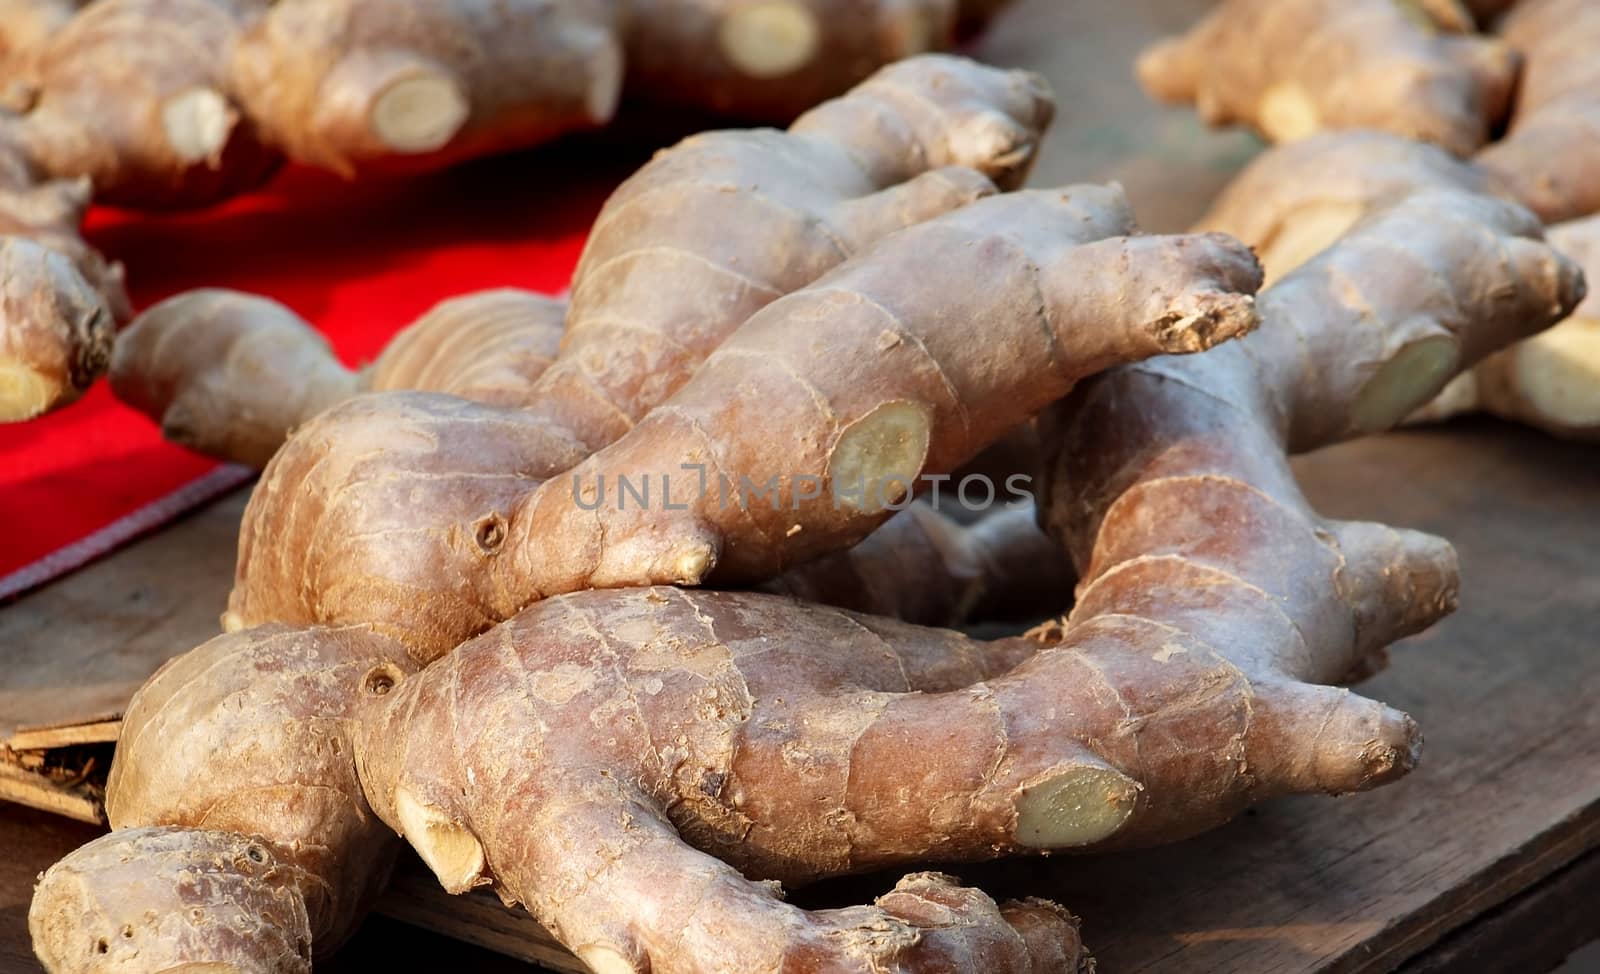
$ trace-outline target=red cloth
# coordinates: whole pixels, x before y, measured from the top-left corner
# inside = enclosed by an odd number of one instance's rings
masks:
[[[554,294],[566,287],[587,230],[606,194],[636,160],[621,152],[607,153],[612,164],[598,167],[575,153],[552,152],[491,160],[436,175],[345,183],[318,173],[291,169],[262,191],[205,213],[157,216],[96,210],[88,220],[88,237],[108,255],[125,263],[136,309],[192,287],[217,286],[259,293],[283,302],[327,334],[342,359],[352,365],[370,360],[392,334],[444,297],[491,287],[516,286]],[[162,441],[155,423],[116,402],[102,381],[77,404],[32,422],[0,426],[0,599],[79,565],[248,478],[248,472],[213,462]]]

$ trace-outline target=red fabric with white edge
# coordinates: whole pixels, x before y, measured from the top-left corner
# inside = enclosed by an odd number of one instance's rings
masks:
[[[446,296],[508,285],[554,294],[566,287],[589,225],[609,191],[639,159],[608,151],[605,166],[593,166],[594,153],[551,152],[493,160],[438,174],[346,184],[316,172],[288,170],[265,190],[201,214],[149,215],[96,210],[89,219],[88,236],[102,251],[126,264],[134,306],[140,309],[180,291],[203,286],[227,287],[265,295],[285,303],[328,335],[340,357],[352,366],[372,359],[392,334]],[[217,463],[164,442],[154,422],[116,402],[104,381],[72,406],[32,422],[0,426],[0,600],[80,566],[249,479],[250,471]]]

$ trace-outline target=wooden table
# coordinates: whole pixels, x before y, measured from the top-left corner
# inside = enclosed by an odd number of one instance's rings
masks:
[[[956,870],[998,896],[1044,894],[1079,912],[1105,972],[1543,971],[1600,930],[1600,657],[1600,454],[1489,422],[1370,439],[1302,459],[1299,467],[1312,497],[1327,514],[1383,520],[1444,534],[1459,546],[1465,575],[1461,612],[1427,634],[1397,648],[1393,666],[1362,691],[1412,712],[1428,735],[1421,768],[1399,785],[1360,797],[1291,799],[1261,806],[1221,830],[1175,847],[1117,856],[1020,861]],[[1062,102],[1058,122],[1033,180],[1036,185],[1119,178],[1151,229],[1180,229],[1255,148],[1244,135],[1204,133],[1190,114],[1150,107],[1130,81],[1128,64],[1146,39],[1194,19],[1205,0],[1030,0],[1008,15],[977,52],[996,63],[1032,66],[1048,75]],[[244,497],[236,494],[87,569],[0,609],[0,642],[16,675],[0,693],[0,709],[26,707],[28,693],[76,694],[87,702],[118,699],[145,676],[152,653],[180,652],[213,634],[231,576],[234,536]],[[16,807],[0,807],[0,971],[34,970],[24,916],[35,873],[95,833],[95,829]],[[329,970],[364,970],[387,960],[409,970],[437,961],[476,971],[528,970],[523,964],[377,917]],[[890,880],[869,877],[800,892],[804,904],[858,900]]]

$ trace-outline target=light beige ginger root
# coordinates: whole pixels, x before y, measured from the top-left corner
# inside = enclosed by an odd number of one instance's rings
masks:
[[[1232,233],[1259,250],[1269,279],[1280,277],[1332,243],[1353,224],[1398,194],[1448,188],[1485,191],[1496,184],[1479,166],[1454,159],[1431,146],[1378,132],[1330,133],[1292,145],[1273,148],[1251,163],[1230,185],[1197,228]],[[1593,440],[1600,436],[1600,330],[1594,322],[1599,317],[1592,298],[1571,319],[1486,359],[1451,382],[1439,396],[1411,417],[1416,421],[1435,421],[1470,412],[1486,412],[1570,439]],[[1600,275],[1600,219],[1584,219],[1547,228],[1551,243],[1581,266],[1592,278]]]
[[[1549,224],[1600,212],[1600,60],[1594,53],[1600,42],[1600,7],[1588,0],[1521,0],[1499,29],[1505,41],[1523,54],[1526,64],[1506,138],[1482,151],[1479,160],[1493,175],[1501,189],[1533,210]]]
[[[611,120],[621,86],[623,66],[612,23],[614,3],[581,0],[326,0],[278,0],[238,43],[232,76],[247,113],[268,141],[296,160],[349,176],[383,162],[434,167],[474,156],[525,146]]]
[[[35,60],[51,36],[61,29],[83,4],[83,0],[0,0],[0,106],[15,110],[20,106],[26,106],[29,95],[28,79],[33,73]]]
[[[1258,266],[1244,247],[1219,236],[1137,237],[1120,189],[1093,187],[995,196],[891,235],[822,278],[753,314],[680,391],[619,440],[576,468],[536,469],[535,460],[560,454],[537,415],[409,392],[360,397],[317,416],[274,457],[246,512],[227,625],[364,621],[431,658],[543,596],[590,587],[673,581],[737,585],[766,580],[799,563],[853,545],[888,518],[900,500],[891,481],[947,473],[1067,390],[1076,379],[1120,361],[1207,347],[1252,328]],[[743,506],[719,486],[764,485],[776,477],[777,491]],[[633,477],[654,499],[623,500],[617,475]],[[857,501],[835,505],[832,497],[860,486]],[[705,489],[686,465],[704,464]],[[609,500],[582,496],[603,485]]]
[[[484,671],[486,705],[503,692],[528,695],[526,705],[496,718],[529,747],[499,748],[501,757],[548,755],[555,803],[530,792],[503,810],[518,823],[494,833],[512,843],[491,856],[507,870],[501,894],[523,900],[597,971],[620,971],[608,929],[590,933],[582,924],[629,924],[642,932],[649,913],[696,934],[693,943],[674,950],[663,926],[651,955],[651,971],[732,974],[775,967],[764,960],[783,956],[821,969],[942,970],[1069,974],[1089,969],[1070,914],[1038,900],[1000,905],[935,873],[909,876],[872,906],[809,913],[783,904],[772,885],[748,882],[727,866],[680,843],[651,800],[610,794],[596,762],[648,729],[638,720],[608,746],[589,732],[589,717],[558,735],[529,730],[523,718],[566,720],[588,701],[641,677],[656,688],[638,714],[651,724],[687,721],[682,781],[694,794],[684,811],[713,808],[726,798],[712,781],[738,781],[735,766],[713,744],[744,695],[710,709],[690,703],[738,675],[780,698],[794,670],[802,697],[829,691],[850,699],[916,691],[944,692],[1002,672],[1034,649],[1021,639],[986,647],[956,635],[798,605],[780,597],[649,591],[592,593],[601,629],[613,630],[622,667],[593,669],[582,601],[554,603],[474,644],[502,655],[492,668],[525,657],[536,667],[525,674]],[[334,950],[364,914],[399,843],[368,802],[398,816],[426,859],[468,886],[480,879],[450,872],[483,850],[469,833],[404,795],[418,784],[402,764],[411,736],[439,717],[433,682],[420,697],[400,695],[418,680],[403,648],[361,628],[292,630],[270,627],[220,637],[163,668],[137,695],[128,712],[107,796],[114,832],[81,849],[43,875],[29,916],[35,949],[51,974],[92,971],[138,958],[141,970],[210,962],[248,971],[302,972]],[[591,881],[609,828],[628,876]],[[699,886],[719,901],[679,916],[653,911]],[[704,649],[698,663],[694,654],[639,642],[653,636],[692,638]],[[755,653],[768,623],[799,626],[793,637]],[[705,633],[702,608],[733,626],[726,635]],[[654,761],[645,772],[657,786],[675,787]],[[545,762],[536,758],[515,780],[536,781]],[[592,818],[569,802],[581,798],[606,810]],[[575,832],[561,824],[563,810],[582,815]],[[403,713],[426,703],[427,719],[410,722]],[[444,774],[472,773],[458,762]]]
[[[158,420],[167,439],[206,454],[259,467],[265,465],[291,431],[331,405],[368,390],[425,389],[499,405],[517,405],[557,354],[565,306],[561,301],[514,289],[490,290],[446,300],[397,334],[369,368],[351,371],[339,362],[325,338],[291,310],[269,299],[232,291],[204,289],[179,294],[148,309],[118,336],[111,364],[111,386],[119,399]]]
[[[1506,113],[1517,73],[1517,59],[1507,46],[1494,39],[1454,33],[1471,27],[1471,17],[1452,0],[1424,3],[1389,0],[1225,0],[1185,36],[1162,41],[1141,55],[1137,73],[1146,90],[1165,102],[1194,103],[1203,119],[1212,125],[1247,124],[1274,142],[1294,141],[1328,129],[1374,128],[1437,144],[1461,157],[1481,148]]]
[[[385,883],[399,844],[366,803],[359,781],[351,731],[363,707],[415,671],[403,648],[360,629],[299,631],[267,626],[242,639],[217,639],[163,666],[130,702],[107,789],[107,813],[115,832],[86,846],[44,875],[28,920],[36,952],[54,974],[122,969],[158,972],[190,963],[232,964],[233,971],[307,972],[354,931]]]
[[[98,202],[156,208],[205,205],[260,185],[278,166],[278,156],[261,145],[238,109],[227,63],[240,32],[267,7],[265,0],[99,0],[83,9],[51,37],[36,59],[29,108],[20,118],[7,123],[33,163],[49,175],[67,178],[90,176]]]
[[[44,180],[0,132],[0,422],[22,421],[75,400],[106,368],[111,352],[116,321],[128,315],[120,265],[108,263],[81,238],[78,230],[88,203],[88,187],[84,181]]]
[[[1561,438],[1600,443],[1600,295],[1592,294],[1571,317],[1552,328],[1492,356],[1455,380],[1414,419],[1437,420],[1468,412],[1483,412],[1532,426]],[[1600,281],[1600,215],[1547,228],[1550,244],[1576,261],[1591,281]]]
[[[1256,249],[1269,283],[1280,279],[1335,242],[1381,202],[1426,188],[1454,188],[1477,192],[1487,191],[1487,176],[1477,167],[1429,144],[1371,129],[1322,133],[1300,141],[1268,149],[1249,163],[1225,188],[1193,228],[1196,232],[1222,232],[1236,237]]]

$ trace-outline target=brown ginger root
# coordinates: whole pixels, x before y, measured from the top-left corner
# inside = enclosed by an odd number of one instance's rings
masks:
[[[1526,424],[1562,438],[1600,443],[1600,297],[1592,293],[1571,317],[1556,326],[1487,358],[1472,370],[1457,378],[1433,401],[1413,417],[1419,420],[1437,420],[1467,412],[1479,411]],[[1547,228],[1551,245],[1576,261],[1591,281],[1600,280],[1600,215]]]
[[[1274,142],[1295,141],[1328,129],[1373,128],[1436,144],[1459,156],[1470,155],[1485,143],[1507,109],[1517,71],[1516,55],[1495,39],[1449,33],[1470,27],[1471,17],[1453,1],[1418,3],[1407,0],[1226,0],[1185,36],[1160,42],[1140,56],[1137,73],[1146,90],[1165,102],[1192,103],[1211,125],[1246,123]]]
[[[1523,54],[1526,64],[1507,136],[1481,153],[1477,159],[1492,175],[1501,191],[1521,201],[1549,224],[1600,212],[1600,59],[1593,54],[1600,43],[1600,7],[1587,0],[1521,0],[1499,28],[1504,41]]]
[[[643,99],[676,104],[750,120],[790,120],[814,105],[851,87],[884,65],[919,54],[953,47],[959,17],[955,0],[775,0],[696,2],[681,0],[637,0],[630,7],[627,32],[628,89]]]
[[[82,181],[43,180],[0,131],[0,422],[24,420],[73,401],[104,371],[109,360],[116,321],[129,314],[120,265],[108,263],[82,240],[78,228],[88,204],[88,186]]]
[[[292,430],[326,408],[365,390],[428,389],[495,405],[518,405],[558,351],[565,304],[533,293],[511,289],[492,290],[445,300],[395,336],[370,368],[354,371],[344,368],[318,331],[278,302],[237,292],[204,289],[182,293],[147,310],[119,335],[111,365],[112,389],[120,399],[159,421],[166,438],[208,455],[258,467],[264,466]]]
[[[569,0],[409,0],[401,11],[389,0],[278,0],[240,42],[233,63],[233,78],[248,113],[268,141],[298,161],[348,176],[386,162],[429,167],[529,145],[611,120],[622,81],[623,62],[611,20],[614,4]]]
[[[1419,739],[1408,717],[1324,684],[1364,672],[1390,642],[1425,626],[1453,605],[1456,565],[1447,544],[1415,533],[1316,518],[1296,491],[1284,454],[1377,428],[1401,416],[1454,368],[1563,315],[1583,294],[1579,271],[1536,240],[1537,221],[1508,204],[1454,192],[1416,195],[1364,221],[1340,243],[1262,297],[1266,328],[1212,354],[1124,367],[1083,385],[1054,414],[1047,441],[1062,447],[1051,520],[1087,566],[1080,602],[1055,645],[1018,637],[990,642],[761,595],[656,588],[583,592],[542,602],[377,696],[360,696],[367,680],[330,681],[363,703],[350,731],[364,797],[380,818],[405,834],[449,890],[488,884],[527,907],[591,965],[605,971],[720,972],[779,969],[788,958],[894,970],[1072,970],[1073,958],[1039,953],[1048,939],[1077,947],[1067,919],[1039,903],[1007,909],[923,876],[870,910],[802,914],[744,876],[795,881],[910,862],[1169,840],[1219,823],[1253,800],[1291,792],[1362,790],[1407,772]],[[174,878],[153,861],[140,875],[79,869],[80,852],[45,877],[32,914],[58,915],[56,874],[90,878],[102,903],[131,883],[157,892]],[[172,669],[209,682],[219,655],[254,656],[261,630],[223,636]],[[327,665],[307,651],[271,654],[254,689],[271,701],[293,697],[270,688]],[[204,754],[168,768],[138,824],[158,824],[183,794],[180,777],[210,767]],[[910,930],[932,901],[948,905],[939,932]],[[166,700],[222,699],[207,687],[181,691],[170,679]],[[125,733],[132,735],[162,709],[136,704]],[[167,722],[211,739],[206,722],[178,715]],[[122,769],[112,792],[147,779]],[[349,700],[333,699],[330,714],[350,714]],[[81,951],[91,937],[57,937]],[[1416,361],[1447,364],[1418,374]]]
[[[220,637],[168,665],[141,690],[130,707],[107,796],[115,832],[83,848],[44,874],[29,915],[37,952],[52,974],[94,970],[134,953],[165,964],[232,964],[236,970],[308,971],[311,953],[324,958],[358,922],[384,878],[397,842],[371,810],[359,776],[392,801],[422,856],[442,874],[471,885],[484,862],[478,839],[405,794],[416,778],[393,781],[407,738],[378,743],[396,719],[408,735],[423,724],[389,712],[417,705],[399,692],[417,679],[401,647],[358,628],[293,630],[267,627]],[[647,841],[662,846],[663,857],[624,855],[667,886],[628,904],[623,918],[697,883],[723,887],[722,902],[696,922],[718,917],[715,950],[657,950],[653,971],[736,974],[758,969],[757,957],[785,955],[840,969],[876,960],[883,971],[961,970],[1069,974],[1089,969],[1071,916],[1042,900],[1002,905],[933,873],[910,876],[873,906],[810,913],[783,905],[770,885],[747,882],[723,864],[683,846],[642,800],[634,823],[610,813],[586,824],[619,826],[620,852]],[[760,638],[752,629],[727,644],[707,644],[704,662],[638,659],[656,678],[649,719],[663,719],[732,665],[744,668],[753,686],[782,685],[793,666],[808,674],[803,683],[840,691],[943,692],[1004,671],[1034,649],[1020,639],[984,647],[961,636],[816,609],[771,596],[658,592],[599,593],[609,615],[598,620],[631,650],[653,622],[684,630],[696,606],[753,625],[794,615],[801,632],[772,653],[750,656]],[[502,686],[532,695],[512,720],[541,713],[559,719],[603,687],[574,661]],[[513,654],[566,645],[581,606],[552,602],[540,618],[504,627],[481,643]],[[540,918],[565,920],[567,943],[599,971],[619,971],[613,940],[585,939],[566,917],[608,897],[586,894],[553,915],[537,907]],[[568,898],[603,847],[581,844],[540,882],[539,905]],[[224,896],[240,914],[232,926],[218,923],[214,902]],[[522,852],[510,847],[492,859],[537,869]],[[569,805],[531,809],[528,827]],[[625,890],[632,877],[583,884]],[[536,625],[554,623],[555,639],[536,637]],[[564,832],[539,841],[588,841]],[[293,761],[293,774],[271,761],[273,755]],[[556,774],[559,792],[575,781]],[[680,715],[719,711],[689,706]]]
[[[267,471],[241,533],[238,575],[227,623],[388,617],[392,630],[442,652],[515,611],[523,600],[488,577],[484,560],[504,543],[507,514],[518,496],[618,437],[684,383],[709,353],[755,311],[821,275],[879,237],[993,192],[985,172],[1009,186],[1023,177],[1051,110],[1048,92],[1033,74],[986,68],[961,59],[929,56],[895,64],[846,96],[808,113],[787,132],[709,132],[664,151],[613,194],[595,225],[577,271],[561,353],[519,410],[497,410],[432,396],[367,397],[332,412],[290,440]],[[281,581],[311,563],[352,565],[320,576],[332,584],[280,588]],[[369,491],[415,490],[430,501],[381,502]],[[347,449],[353,464],[323,465],[318,457]],[[392,448],[380,456],[360,444],[380,436]],[[367,482],[361,490],[342,489],[346,476]],[[437,589],[440,577],[453,577],[448,590]],[[403,428],[419,438],[394,437]]]
[[[1126,202],[1116,188],[1080,187],[990,198],[892,235],[824,278],[753,315],[676,394],[624,437],[563,477],[536,470],[529,458],[556,456],[561,445],[530,410],[496,410],[414,393],[362,397],[322,414],[291,439],[273,460],[247,511],[227,626],[237,628],[271,620],[306,623],[362,620],[427,655],[442,653],[538,598],[579,588],[663,581],[733,585],[764,580],[808,559],[851,546],[889,517],[894,480],[947,472],[1066,390],[1077,378],[1118,361],[1206,347],[1251,328],[1258,268],[1246,249],[1221,237],[1134,237]],[[721,505],[719,480],[760,485],[777,476],[780,490],[748,506]],[[655,500],[619,504],[619,473],[634,478]],[[579,496],[603,475],[612,486],[603,510]],[[859,485],[879,494],[835,507],[830,495]],[[695,494],[697,475],[683,464],[706,464],[706,489]],[[990,338],[981,345],[969,341],[974,327]],[[573,462],[588,450],[569,445]]]
[[[65,178],[90,177],[99,202],[155,208],[205,205],[256,187],[276,169],[278,156],[260,145],[251,126],[241,116],[228,72],[228,59],[241,30],[267,7],[266,0],[97,0],[52,35],[37,56],[27,113],[5,123],[33,162],[47,174]]]
[[[754,315],[708,359],[691,381],[622,439],[517,502],[508,517],[507,543],[490,563],[503,589],[537,597],[586,588],[643,584],[757,581],[863,538],[927,477],[947,474],[1067,391],[1077,380],[1115,362],[1202,349],[1252,329],[1259,268],[1250,253],[1225,236],[1137,237],[1121,189],[1082,186],[993,197],[894,235],[836,271]],[[658,489],[657,503],[629,504],[618,477],[640,477]],[[680,508],[665,503],[668,476],[680,479]],[[706,488],[691,486],[690,464],[703,465]]]

